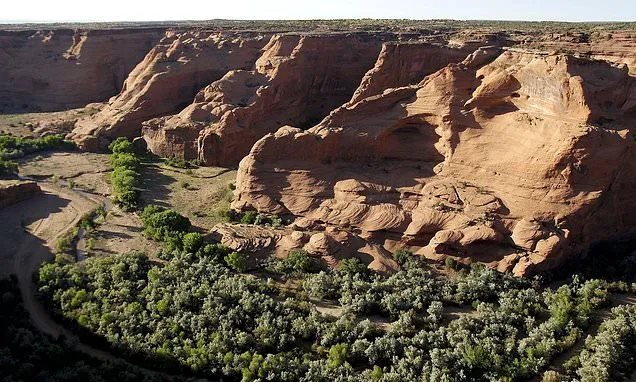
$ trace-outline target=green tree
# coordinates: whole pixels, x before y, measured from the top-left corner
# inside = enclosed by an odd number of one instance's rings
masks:
[[[407,261],[413,257],[413,253],[411,251],[401,248],[400,247],[393,255],[394,260],[400,265],[404,265]]]
[[[114,154],[130,153],[134,153],[134,147],[132,143],[125,137],[119,137],[109,144],[108,149]]]
[[[347,344],[342,343],[331,346],[329,350],[328,361],[328,366],[332,368],[336,368],[342,366],[346,361],[349,354],[349,349]]]
[[[247,261],[246,257],[242,253],[236,252],[232,252],[227,255],[224,259],[227,265],[233,269],[238,272],[244,272],[247,267]]]
[[[254,224],[258,215],[259,214],[255,211],[246,211],[241,218],[240,222],[243,224]]]
[[[188,233],[183,236],[182,240],[183,246],[183,250],[187,253],[195,253],[199,250],[203,243],[203,236],[198,233]]]

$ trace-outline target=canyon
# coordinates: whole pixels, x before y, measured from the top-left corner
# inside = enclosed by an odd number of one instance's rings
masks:
[[[548,31],[539,29],[455,28],[446,29],[386,28],[379,30],[320,30],[151,27],[136,29],[7,31],[0,33],[0,63],[7,69],[0,73],[0,106],[5,110],[62,110],[89,104],[98,112],[80,116],[68,136],[84,151],[104,151],[117,136],[135,139],[155,155],[196,161],[206,166],[238,167],[233,208],[283,216],[295,222],[290,228],[266,235],[261,228],[243,228],[240,235],[266,237],[262,242],[284,255],[287,250],[300,247],[317,256],[343,258],[355,254],[373,269],[387,273],[398,268],[390,253],[402,247],[429,259],[440,260],[450,257],[464,263],[481,262],[497,270],[522,275],[553,269],[586,252],[594,243],[632,238],[636,233],[636,31],[628,30]],[[244,246],[235,229],[220,224],[213,233],[238,248]]]

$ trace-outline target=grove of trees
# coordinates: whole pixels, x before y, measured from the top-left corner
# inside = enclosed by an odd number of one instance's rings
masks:
[[[296,276],[301,290],[288,291],[269,278],[242,274],[230,250],[218,244],[201,243],[198,238],[173,250],[165,263],[156,263],[140,252],[70,264],[43,264],[38,277],[40,295],[56,313],[82,333],[89,333],[96,342],[105,342],[116,351],[153,368],[198,377],[227,380],[326,381],[443,381],[520,380],[542,375],[555,357],[583,340],[593,312],[607,305],[609,293],[632,290],[630,285],[576,277],[558,287],[544,287],[539,281],[516,278],[478,266],[460,271],[451,279],[438,275],[414,257],[404,259],[404,269],[391,276],[380,276],[354,266],[341,270],[317,271],[307,263],[306,253],[298,252],[272,269]],[[579,357],[569,362],[570,367],[558,377],[562,380],[613,381],[618,371],[634,365],[634,314],[632,308],[614,310],[616,318],[605,324],[594,338],[590,337]],[[338,318],[319,314],[313,301],[327,299],[343,307]],[[376,324],[369,317],[383,317],[389,327]],[[176,218],[157,219],[184,228]],[[151,206],[148,216],[168,212]],[[164,232],[150,230],[149,234],[164,237]],[[444,312],[449,309],[457,311],[454,316]]]

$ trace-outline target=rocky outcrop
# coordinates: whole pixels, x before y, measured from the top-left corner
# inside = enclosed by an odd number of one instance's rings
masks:
[[[0,208],[20,202],[31,198],[41,193],[41,189],[36,182],[27,181],[0,180]]]
[[[369,243],[355,234],[335,227],[329,227],[321,231],[300,230],[296,225],[282,229],[252,225],[222,223],[215,226],[210,235],[215,240],[235,251],[250,254],[250,260],[256,263],[270,261],[272,254],[279,258],[286,258],[292,249],[304,249],[310,256],[321,259],[328,266],[337,267],[342,259],[357,258],[370,269],[380,273],[388,274],[398,270],[399,266],[392,258],[392,254],[381,246]]]
[[[324,226],[351,227],[370,243],[390,248],[407,245],[417,253],[437,260],[449,255],[465,262],[480,261],[496,268],[522,275],[556,266],[573,254],[584,252],[592,242],[636,233],[636,167],[634,163],[636,107],[636,84],[626,66],[556,54],[541,54],[516,50],[480,49],[459,64],[452,64],[426,77],[420,84],[389,90],[335,110],[322,123],[306,131],[286,126],[258,141],[240,165],[234,207],[299,216]]]
[[[197,94],[193,103],[177,115],[148,121],[144,128],[144,136],[152,152],[164,156],[176,156],[192,159],[198,158],[207,165],[234,165],[249,152],[252,145],[264,135],[286,124],[304,127],[317,123],[334,108],[349,100],[365,72],[371,68],[376,60],[383,40],[393,36],[380,34],[353,33],[347,34],[313,35],[285,34],[273,36],[256,62],[253,71],[233,70]]]
[[[128,76],[120,93],[111,99],[99,113],[79,121],[71,137],[82,150],[101,150],[113,139],[120,136],[132,138],[140,135],[142,122],[151,118],[175,112],[191,101],[200,89],[225,75],[229,70],[240,69],[250,69],[258,57],[260,50],[268,41],[266,37],[259,33],[242,33],[199,31],[187,31],[183,32],[167,32],[165,36],[145,57]]]
[[[424,42],[391,42],[383,45],[382,49],[373,68],[365,74],[358,88],[349,103],[354,104],[368,97],[380,94],[387,89],[416,84],[424,77],[435,72],[451,63],[456,63],[461,61],[474,50],[453,48]]]
[[[92,102],[103,102],[120,91],[127,75],[164,34],[164,29],[80,30],[56,30],[24,31],[0,31],[0,110],[13,112],[32,111],[50,111],[81,107]]]
[[[518,47],[526,49],[530,48],[542,51],[550,51],[558,53],[564,53],[601,60],[605,60],[619,64],[623,63],[628,65],[631,74],[636,76],[636,34],[632,31],[613,31],[603,29],[594,32],[556,31],[544,34],[524,35],[518,37]]]

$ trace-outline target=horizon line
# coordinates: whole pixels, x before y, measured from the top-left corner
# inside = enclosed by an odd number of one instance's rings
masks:
[[[445,18],[423,19],[395,18],[318,18],[314,19],[310,18],[306,19],[301,18],[295,19],[264,19],[216,18],[214,19],[167,19],[145,20],[65,20],[53,19],[49,20],[27,19],[22,20],[6,19],[0,19],[0,24],[10,25],[13,24],[60,24],[69,23],[78,24],[111,23],[154,23],[205,22],[223,21],[228,22],[314,22],[324,21],[326,22],[333,21],[361,21],[365,20],[372,21],[413,21],[464,22],[511,22],[534,23],[560,23],[581,24],[585,23],[600,24],[623,23],[636,23],[636,20],[597,20],[575,21],[554,19],[540,20],[504,19],[459,19]]]

